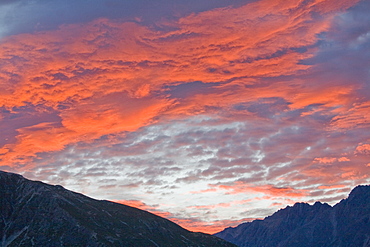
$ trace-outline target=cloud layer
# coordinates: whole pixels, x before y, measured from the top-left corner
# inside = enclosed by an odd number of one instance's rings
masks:
[[[0,52],[1,65],[0,72],[0,169],[24,173],[28,177],[63,185],[92,196],[124,202],[162,214],[191,229],[212,232],[220,230],[227,224],[236,224],[243,220],[265,217],[276,209],[292,202],[321,200],[333,203],[344,197],[352,185],[369,182],[370,131],[369,72],[370,19],[367,14],[370,6],[366,1],[234,1],[231,7],[221,0],[211,6],[202,2],[182,11],[173,11],[181,5],[162,2],[163,13],[172,12],[172,18],[150,17],[145,8],[137,11],[146,16],[110,16],[91,8],[86,11],[93,14],[36,31],[22,24],[28,30],[25,34],[17,26],[1,39]],[[32,12],[35,7],[52,8],[36,1],[31,7],[16,1],[4,5]]]

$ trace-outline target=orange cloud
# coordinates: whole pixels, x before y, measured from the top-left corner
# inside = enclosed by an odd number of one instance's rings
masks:
[[[337,158],[324,157],[322,158],[315,158],[314,161],[317,162],[325,164],[330,164],[338,160],[337,159]]]
[[[187,208],[202,209],[207,209],[222,208],[226,208],[230,207],[234,205],[238,205],[243,204],[250,202],[254,200],[258,200],[258,198],[253,198],[255,199],[251,199],[241,200],[233,201],[226,203],[220,203],[212,205],[206,205],[190,206]]]
[[[365,165],[367,160],[366,158],[366,144],[362,147],[363,144],[359,144],[354,152],[354,155],[350,155],[349,157],[331,158],[326,157],[322,158],[315,158],[311,164],[300,171],[300,173],[315,180],[317,183],[328,184],[335,184],[343,182],[343,179],[357,181],[364,181],[365,184],[368,177],[369,179],[369,167]],[[319,188],[327,188],[322,186]],[[358,155],[360,154],[365,154],[365,155]]]
[[[150,206],[139,200],[113,200],[113,202],[122,204],[133,207],[148,211],[155,210],[153,211],[157,210],[157,207],[151,206]]]
[[[159,194],[172,193],[172,174],[185,175],[179,182],[213,181],[206,190],[192,191],[187,194],[215,193],[237,198],[242,194],[264,194],[252,200],[272,203],[270,207],[282,206],[302,198],[330,195],[325,190],[340,192],[344,180],[352,184],[369,181],[368,155],[370,151],[366,129],[370,122],[370,105],[366,98],[358,95],[365,83],[345,69],[343,77],[337,66],[341,61],[329,60],[333,48],[321,47],[330,44],[337,53],[336,40],[332,41],[330,35],[335,35],[338,13],[359,1],[337,0],[260,0],[238,7],[226,7],[189,15],[173,21],[164,21],[149,28],[138,22],[121,22],[117,20],[99,19],[86,23],[63,25],[59,29],[2,38],[0,49],[0,128],[9,135],[0,139],[0,166],[20,171],[28,169],[48,179],[54,177],[66,183],[74,176],[76,180],[83,178],[113,176],[132,180],[121,187],[137,189],[148,197]],[[190,230],[213,233],[254,219],[228,220],[201,220],[162,210],[162,205],[149,205],[137,200],[122,200],[117,202],[139,208],[169,219]],[[250,200],[220,201],[212,205],[206,203],[194,206],[187,199],[185,208],[194,212],[229,211],[234,219],[241,216],[233,208]],[[208,120],[198,122],[186,121],[168,127],[171,121],[199,114],[211,115]],[[199,130],[199,125],[214,125],[223,129],[223,125],[239,124],[236,129]],[[190,157],[192,162],[201,159],[195,170],[192,163],[182,166],[182,157]],[[119,188],[114,181],[100,185],[99,190]],[[23,121],[22,114],[33,115],[33,121],[25,120],[20,126],[13,123]],[[91,156],[90,148],[100,154],[99,158]],[[149,134],[159,140],[145,140]],[[173,129],[180,127],[183,133],[179,134]],[[156,128],[142,128],[157,123]],[[44,111],[48,116],[38,119]],[[225,182],[233,179],[245,182]],[[315,188],[314,193],[306,188]],[[37,165],[45,167],[36,170]],[[186,191],[186,183],[181,192]],[[204,194],[211,197],[215,194]]]
[[[329,185],[325,186],[327,185],[323,185],[318,187],[320,189],[333,189],[344,188],[347,186],[345,185]]]
[[[366,154],[370,154],[370,144],[361,144],[357,146],[355,152],[355,153]]]
[[[324,157],[320,158],[316,158],[315,157],[314,162],[316,162],[324,164],[332,164],[337,161],[340,162],[344,162],[349,161],[351,160],[347,157],[342,157],[338,158],[334,157]]]
[[[272,185],[257,186],[245,183],[240,181],[237,181],[232,184],[228,185],[220,184],[222,185],[216,184],[210,184],[211,189],[195,192],[191,193],[199,193],[212,192],[220,190],[224,190],[228,191],[227,194],[251,193],[262,193],[274,197],[303,197],[307,195],[307,191],[300,189],[295,189],[288,187],[276,187]]]
[[[369,172],[369,168],[365,167],[367,166],[362,166],[355,169],[352,167],[345,167],[341,168],[341,178],[347,179],[350,180],[355,180],[366,179],[370,177]],[[366,171],[367,169],[367,173]]]
[[[237,220],[219,220],[211,222],[205,222],[197,220],[191,219],[181,219],[171,218],[171,220],[188,230],[195,232],[201,232],[205,233],[212,234],[219,232],[223,230],[227,227],[234,227],[242,223],[249,222],[260,218],[245,218]]]
[[[340,157],[342,158],[338,158],[339,163],[340,162],[343,162],[350,161],[350,159],[346,157]]]
[[[157,25],[172,26],[174,31],[158,31],[133,22],[122,23],[105,19],[99,19],[88,23],[64,25],[57,30],[11,36],[3,39],[0,54],[2,65],[0,73],[0,105],[9,110],[26,106],[41,106],[50,108],[62,118],[60,122],[25,127],[18,129],[17,141],[1,147],[2,162],[8,164],[30,162],[39,153],[56,151],[76,142],[91,142],[107,134],[136,130],[159,120],[164,116],[177,118],[186,115],[205,113],[213,107],[229,107],[246,99],[250,101],[268,97],[281,97],[287,99],[293,109],[316,103],[332,106],[344,101],[353,88],[340,86],[335,90],[318,90],[304,86],[304,81],[287,82],[283,80],[261,87],[258,79],[293,75],[298,76],[309,72],[311,66],[300,62],[314,55],[315,49],[311,48],[317,41],[317,35],[329,29],[334,13],[352,6],[356,1],[284,1],[261,0],[236,8],[221,8],[187,16],[170,23],[161,23]],[[195,81],[206,83],[219,82],[212,93],[189,95],[183,99],[171,97],[168,87]],[[367,105],[355,107],[349,117],[335,119],[336,125],[341,126],[353,125],[351,118],[363,116]],[[315,18],[314,12],[326,18]],[[43,140],[47,135],[49,140]]]
[[[368,114],[370,111],[370,102],[365,102],[361,103],[356,103],[346,111],[342,111],[339,115],[335,116],[332,120],[331,125],[333,129],[343,129],[362,128],[366,127],[365,128],[370,126],[370,114]]]
[[[43,123],[28,127],[18,129],[17,143],[8,144],[3,147],[2,156],[3,161],[24,164],[30,163],[33,158],[37,157],[37,153],[59,151],[63,149],[69,144],[81,141],[88,142],[104,135],[118,133],[126,131],[134,131],[141,127],[151,123],[152,119],[171,103],[165,99],[141,98],[131,98],[125,94],[117,94],[115,95],[108,95],[109,99],[105,98],[101,98],[95,101],[86,100],[73,108],[63,111],[60,115],[62,118],[61,126],[54,123]]]
[[[70,143],[70,139],[76,137],[75,133],[71,132],[64,128],[55,126],[54,123],[43,123],[32,126],[23,128],[18,130],[19,134],[17,137],[17,142],[13,144],[8,144],[4,146],[2,155],[1,159],[4,163],[7,162],[18,164],[26,164],[31,162],[33,158],[37,157],[37,153],[43,152],[47,152],[58,151],[64,148],[64,146]]]
[[[143,210],[147,211],[158,216],[169,219],[174,221],[173,218],[174,217],[172,213],[164,211],[159,209],[159,205],[157,206],[150,206],[146,204],[141,201],[137,200],[113,200],[113,202],[114,202],[137,208]]]
[[[125,131],[134,131],[141,127],[146,125],[151,122],[153,118],[157,116],[162,111],[172,103],[168,99],[145,98],[132,98],[124,93],[114,93],[96,100],[87,100],[76,106],[72,109],[63,111],[61,114],[63,126],[68,129],[84,135],[90,135],[88,139],[95,139],[100,137],[100,136],[112,133],[117,133]]]
[[[242,223],[251,221],[257,218],[245,218],[237,220],[219,220],[208,222],[202,221],[198,219],[194,219],[188,218],[189,219],[175,217],[172,213],[162,211],[157,207],[150,206],[138,200],[113,200],[113,202],[119,203],[133,207],[148,211],[158,216],[166,218],[178,224],[184,228],[191,231],[197,232],[201,232],[211,234],[218,232],[222,230],[227,226],[236,226]]]

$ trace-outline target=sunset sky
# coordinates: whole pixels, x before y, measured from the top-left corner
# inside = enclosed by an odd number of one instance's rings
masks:
[[[270,215],[277,210],[298,201],[312,203],[319,200],[333,205],[346,197],[353,186],[370,183],[370,1],[362,0],[80,0],[9,0],[0,2],[0,170],[22,174],[26,178],[57,184],[97,199],[106,199],[141,208],[172,220],[189,230],[214,233],[226,227]]]

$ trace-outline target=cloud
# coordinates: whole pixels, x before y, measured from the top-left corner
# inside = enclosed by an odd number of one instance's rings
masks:
[[[242,218],[244,219],[234,220],[221,220],[210,222],[203,222],[192,219],[172,219],[173,221],[187,229],[191,231],[197,232],[201,232],[205,233],[212,234],[219,232],[225,229],[225,225],[226,226],[234,227],[238,225],[246,222],[250,222],[260,218]]]
[[[202,232],[206,233],[211,234],[218,232],[224,229],[225,225],[232,226],[236,226],[242,223],[251,221],[257,218],[246,218],[235,220],[217,220],[210,222],[205,222],[195,218],[179,218],[175,217],[172,213],[159,210],[159,205],[154,206],[150,206],[138,200],[114,200],[114,202],[138,208],[144,210],[148,211],[156,215],[169,219],[183,227],[191,231],[198,232]]]
[[[322,158],[315,158],[315,161],[320,162],[318,163],[330,164],[338,160],[337,159],[337,158],[324,157]]]
[[[155,210],[156,208],[155,206],[151,206],[147,205],[144,203],[138,200],[116,200],[112,202],[114,202],[126,205],[137,208],[148,211],[149,210]]]
[[[207,210],[216,208],[220,208],[221,207],[226,208],[230,207],[234,204],[245,204],[249,202],[250,202],[255,199],[254,197],[254,199],[240,200],[233,201],[226,203],[220,203],[212,205],[202,205],[190,206],[187,208],[202,209]]]
[[[355,153],[364,154],[369,154],[370,152],[370,144],[362,144],[362,143],[356,147]]]
[[[219,189],[230,191],[229,193],[235,194],[252,192],[257,193],[261,193],[276,197],[303,197],[306,195],[306,191],[302,190],[298,190],[291,188],[287,187],[283,187],[281,188],[270,185],[258,186],[253,186],[246,184],[242,182],[237,182],[231,185],[210,185]]]
[[[210,9],[232,5],[239,6],[249,1],[242,0],[216,0],[211,2],[204,0],[199,1],[191,0],[186,4],[167,0],[159,0],[155,2],[144,0],[140,1],[98,0],[63,1],[51,0],[47,2],[40,0],[35,0],[31,2],[26,0],[3,0],[0,4],[4,10],[3,18],[0,18],[0,23],[2,27],[7,27],[6,32],[4,32],[4,36],[12,35],[22,33],[31,33],[37,31],[53,30],[64,24],[82,23],[91,21],[100,18],[117,19],[121,21],[134,21],[142,23],[146,25],[153,25],[162,20],[172,20],[188,14],[205,11]]]
[[[15,35],[2,38],[0,50],[0,127],[3,131],[0,140],[0,168],[22,173],[32,178],[61,185],[103,199],[118,200],[166,216],[192,229],[215,231],[221,230],[223,224],[237,224],[241,218],[260,218],[295,200],[309,201],[322,200],[332,203],[346,195],[345,188],[369,182],[368,147],[370,138],[368,113],[369,89],[368,16],[369,4],[365,1],[307,1],[232,1],[233,5],[221,0],[208,5],[203,0],[193,6],[161,0],[155,8],[165,5],[170,8],[186,8],[163,20],[155,13],[132,19],[139,3],[129,3],[135,12],[122,14],[122,18],[104,13],[108,9],[122,9],[124,2],[104,1],[85,11],[89,14],[64,21],[59,15],[48,25],[35,29],[33,21],[19,29],[12,26]],[[32,6],[20,1],[19,15],[40,5],[41,1],[34,1]],[[18,20],[23,23],[29,18],[48,20],[38,14]],[[62,5],[66,3],[52,2],[39,10]],[[78,2],[74,11],[81,10],[84,3]],[[243,202],[252,208],[248,212],[243,207]],[[17,3],[8,3],[10,9]]]
[[[345,1],[333,5],[316,2],[299,5],[294,1],[276,5],[260,1],[235,8],[224,7],[190,15],[168,23],[177,29],[168,31],[158,31],[134,22],[123,22],[100,19],[85,23],[63,25],[57,30],[45,31],[32,34],[21,34],[5,38],[0,53],[4,66],[0,75],[3,80],[10,82],[3,85],[1,105],[8,109],[22,107],[26,104],[34,106],[41,105],[52,108],[61,118],[61,132],[71,136],[60,141],[59,149],[78,141],[92,141],[106,134],[135,130],[165,116],[187,115],[216,112],[221,108],[233,107],[237,111],[245,108],[244,112],[252,118],[256,117],[267,118],[274,117],[289,110],[302,108],[314,104],[321,104],[325,107],[333,107],[342,102],[354,88],[339,85],[336,90],[328,89],[320,90],[321,95],[317,93],[316,86],[309,87],[299,80],[293,80],[293,86],[285,81],[259,87],[260,78],[300,76],[312,66],[299,62],[313,56],[317,35],[329,29],[332,12],[350,7]],[[198,83],[197,87],[216,82],[199,93],[190,90],[186,95],[181,87]],[[22,139],[31,135],[19,135],[12,151],[14,157],[22,145]],[[132,123],[132,112],[137,110],[146,116]],[[315,18],[313,12],[320,13],[328,18]],[[50,148],[41,151],[39,145],[35,152],[48,152]],[[248,102],[240,102],[240,98],[247,98]],[[182,96],[174,89],[180,87]],[[334,122],[348,121],[333,118]],[[89,129],[81,127],[90,124]],[[299,87],[303,92],[296,93]],[[146,107],[140,109],[145,102]],[[24,133],[27,129],[18,131]]]

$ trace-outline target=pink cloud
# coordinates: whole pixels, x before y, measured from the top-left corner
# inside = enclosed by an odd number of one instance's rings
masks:
[[[344,188],[347,186],[345,185],[331,185],[325,186],[327,185],[323,185],[318,187],[320,189],[333,189]]]
[[[334,162],[335,161],[337,161],[337,158],[324,157],[322,158],[315,158],[314,161],[325,164],[330,164]]]
[[[242,223],[251,221],[257,218],[246,218],[235,220],[226,220],[204,221],[194,218],[180,218],[175,216],[171,213],[159,210],[159,207],[148,206],[148,205],[138,200],[113,200],[115,202],[145,210],[157,215],[168,219],[191,231],[198,232],[202,232],[212,234],[218,232],[222,230],[227,226],[236,226]],[[195,207],[193,208],[200,209]],[[243,203],[242,201],[239,202]]]
[[[364,154],[370,154],[370,144],[359,144],[356,148],[355,153]]]
[[[204,205],[190,206],[187,208],[196,209],[216,209],[221,207],[222,208],[226,208],[231,207],[234,205],[240,205],[248,203],[253,201],[254,200],[258,200],[258,198],[253,198],[255,199],[237,200],[225,203],[220,203],[212,205]]]
[[[229,191],[225,194],[229,194],[252,193],[263,193],[263,194],[275,197],[298,197],[298,198],[306,196],[308,191],[301,189],[295,189],[288,187],[276,187],[272,185],[266,185],[258,186],[244,183],[244,182],[237,181],[232,184],[210,184],[211,189],[204,190],[196,192],[191,193],[204,193],[217,191],[224,190]]]
[[[260,98],[279,97],[286,98],[290,103],[290,109],[298,109],[311,104],[324,104],[329,107],[348,101],[348,96],[354,88],[338,85],[335,90],[329,89],[318,90],[305,86],[303,81],[295,80],[295,87],[284,81],[277,82],[272,85],[254,90],[248,86],[258,85],[257,77],[262,78],[305,74],[312,65],[304,65],[299,61],[312,57],[314,51],[299,52],[292,48],[307,47],[316,43],[318,34],[329,29],[334,12],[348,8],[356,2],[339,1],[315,2],[299,5],[294,1],[286,1],[272,4],[265,0],[252,3],[236,8],[220,8],[184,17],[170,24],[176,27],[176,31],[158,32],[136,23],[129,22],[121,23],[104,19],[99,19],[88,23],[64,25],[57,30],[11,36],[4,39],[0,52],[3,65],[0,76],[5,81],[13,82],[2,84],[0,104],[9,109],[30,104],[34,106],[42,104],[57,111],[62,119],[58,130],[45,129],[55,141],[54,147],[42,148],[35,133],[31,135],[23,134],[33,128],[20,129],[16,143],[1,149],[6,161],[24,157],[29,161],[39,152],[48,152],[62,149],[67,145],[82,141],[91,142],[104,135],[126,131],[134,131],[141,127],[152,123],[164,116],[172,118],[187,115],[206,113],[210,107],[229,107],[240,102],[242,98],[252,101]],[[201,94],[191,95],[187,98],[169,100],[163,88],[170,85],[193,81],[212,82],[227,82],[213,88],[217,91],[205,97]],[[353,112],[363,115],[364,106],[358,106]],[[317,12],[328,18],[313,18],[312,12]],[[25,146],[37,146],[32,154],[31,147],[22,155]],[[296,87],[300,87],[303,92],[297,92]],[[155,92],[162,91],[162,97]],[[337,119],[336,123],[346,121]]]
[[[0,126],[4,133],[0,140],[0,165],[5,169],[32,174],[36,177],[88,187],[91,194],[128,188],[146,197],[174,199],[170,196],[179,188],[185,196],[211,198],[217,193],[235,199],[215,201],[213,205],[203,201],[196,205],[186,204],[185,209],[194,211],[232,210],[239,205],[248,202],[235,200],[242,194],[263,194],[254,201],[268,201],[273,208],[304,199],[324,199],[333,202],[347,192],[343,186],[369,182],[369,141],[368,64],[365,35],[359,36],[362,28],[352,27],[348,14],[339,14],[359,2],[342,0],[312,1],[274,1],[262,0],[235,7],[226,7],[193,14],[174,20],[161,22],[149,28],[139,21],[125,23],[118,20],[99,19],[86,23],[64,25],[55,30],[16,35],[2,39],[0,50],[1,67],[0,74]],[[223,224],[237,224],[238,220],[193,219],[157,205],[148,205],[140,201],[131,200],[122,202],[174,220],[190,229],[212,232],[222,230]],[[122,182],[102,182],[97,189],[92,185],[95,179],[114,177]],[[211,185],[196,187],[198,183]]]

